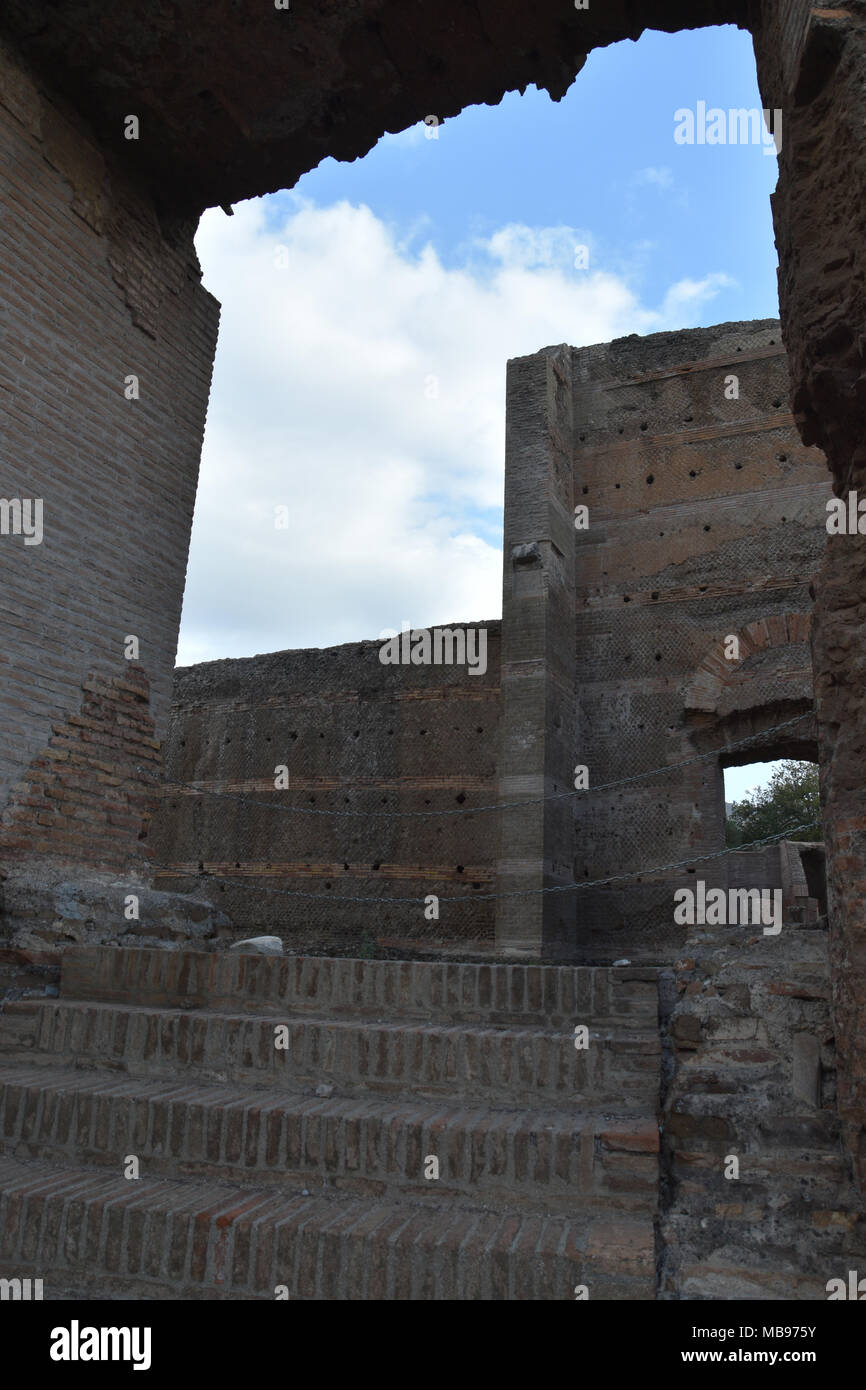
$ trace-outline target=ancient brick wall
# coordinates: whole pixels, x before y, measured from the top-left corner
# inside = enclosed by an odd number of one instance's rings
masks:
[[[509,364],[501,726],[499,624],[484,678],[457,667],[383,667],[374,643],[203,665],[177,675],[167,777],[221,796],[169,789],[153,846],[164,886],[216,892],[240,931],[274,929],[308,949],[374,941],[489,939],[495,917],[497,949],[573,959],[669,961],[686,934],[674,921],[674,889],[681,885],[743,886],[724,856],[724,764],[776,756],[814,756],[808,586],[824,549],[828,482],[822,454],[801,444],[786,408],[786,362],[775,321],[634,338],[582,350],[552,349]],[[480,899],[473,909],[443,903],[439,922],[425,920],[420,903],[371,909],[336,898],[449,896],[469,882]],[[371,812],[449,809],[459,794],[466,802],[529,803],[501,814],[402,820]],[[631,872],[634,879],[571,893],[538,891]],[[590,772],[587,792],[565,799],[578,763]],[[288,767],[290,787],[274,789],[274,769]],[[575,526],[574,506],[588,508],[586,528]],[[638,777],[605,792],[602,784]]]
[[[85,124],[5,49],[0,50],[0,151],[4,212],[0,225],[4,287],[3,450],[0,465],[0,497],[27,502],[32,523],[42,502],[42,531],[0,534],[0,607],[2,614],[0,753],[0,861],[13,880],[56,876],[58,861],[74,864],[76,873],[124,868],[141,856],[141,835],[155,754],[168,712],[171,677],[218,313],[216,302],[202,289],[191,239],[195,224],[161,225],[152,202],[128,176],[122,129],[112,145],[98,144]],[[126,638],[138,638],[138,662],[128,660]]]
[[[16,917],[21,911],[20,893],[27,897],[33,887],[31,871],[34,858],[58,865],[66,861],[86,865],[95,872],[123,870],[136,879],[147,867],[146,839],[151,816],[158,802],[155,792],[162,761],[148,704],[150,688],[142,670],[131,663],[121,679],[85,681],[82,710],[55,726],[46,748],[31,762],[25,782],[18,784],[3,836],[4,860],[12,882],[6,887],[7,905]]]
[[[866,120],[866,86],[863,82],[866,3],[856,0],[837,6],[796,5],[802,24],[789,23],[789,6],[776,0],[764,0],[754,39],[763,104],[786,107],[786,133],[780,164],[780,180],[772,202],[779,258],[780,307],[791,365],[793,407],[803,439],[825,449],[837,496],[857,501],[866,495],[866,282],[862,208],[866,181],[862,134]],[[831,536],[816,583],[813,634],[816,703],[820,738],[821,790],[826,832],[834,1012],[840,1068],[840,1104],[848,1148],[866,1187],[866,1059],[861,1041],[866,1030],[866,945],[864,941],[864,876],[866,872],[866,814],[863,769],[866,752],[866,666],[863,637],[866,626],[866,553],[859,529]]]
[[[472,807],[494,803],[499,720],[500,623],[482,624],[487,633],[487,672],[470,673],[469,665],[390,665],[379,661],[380,641],[202,664],[177,671],[170,729],[165,751],[167,787],[151,840],[158,863],[157,886],[204,892],[231,916],[237,935],[275,931],[290,948],[321,949],[490,939],[493,929],[492,874],[497,828],[496,814],[471,815]],[[440,903],[438,920],[425,917],[424,902],[395,902],[430,896],[478,899],[477,903]],[[275,788],[275,768],[288,769],[288,787]],[[400,818],[396,813],[440,811],[454,814]],[[338,900],[347,897],[370,898],[372,905]],[[209,878],[180,877],[197,873],[200,863]]]
[[[574,352],[574,501],[588,507],[588,527],[575,531],[577,748],[574,761],[589,769],[589,790],[577,802],[575,879],[589,881],[634,871],[640,878],[577,894],[577,938],[590,958],[666,956],[682,939],[673,922],[673,890],[700,877],[708,884],[728,885],[725,859],[699,860],[724,848],[723,766],[782,756],[817,756],[813,716],[773,733],[771,729],[811,710],[810,585],[826,546],[826,502],[831,490],[822,453],[801,443],[788,408],[787,368],[778,323],[773,320],[627,339]],[[633,784],[593,792],[593,787],[644,773]],[[696,863],[684,869],[655,868],[693,857]],[[671,773],[652,770],[685,763]],[[720,756],[693,760],[714,749]]]
[[[864,290],[864,0],[833,8],[788,0],[656,0],[641,7],[619,0],[584,11],[562,6],[420,6],[411,15],[393,0],[365,0],[353,8],[313,5],[300,19],[266,8],[254,15],[226,6],[168,4],[157,37],[148,7],[118,7],[101,0],[61,8],[44,0],[7,0],[0,25],[21,44],[54,95],[50,102],[4,56],[2,136],[8,212],[1,227],[9,304],[25,344],[4,410],[14,431],[7,492],[44,490],[45,468],[66,502],[64,563],[44,573],[41,546],[24,551],[27,576],[3,585],[5,610],[19,626],[3,653],[3,787],[5,792],[49,740],[52,723],[80,710],[82,684],[91,675],[118,675],[115,633],[145,628],[153,657],[143,660],[155,691],[157,732],[167,696],[214,322],[214,307],[200,293],[190,241],[192,220],[203,207],[284,187],[326,156],[357,157],[385,131],[402,129],[432,111],[443,117],[536,80],[556,98],[567,89],[591,48],[639,34],[644,26],[669,29],[714,22],[747,23],[754,34],[763,104],[784,110],[785,135],[773,207],[780,258],[780,297],[798,427],[807,443],[824,448],[840,493],[865,492]],[[848,1148],[863,1155],[866,1066],[860,1046],[866,1002],[862,888],[866,846],[863,784],[866,588],[862,540],[858,535],[833,539],[816,584],[814,635],[816,696],[835,941],[832,957]],[[124,415],[114,389],[114,356],[144,363],[162,388],[136,416]],[[156,226],[150,201],[125,182],[132,160],[174,225]],[[119,129],[128,110],[139,111],[148,138],[119,155]],[[159,342],[149,344],[145,327],[152,292],[162,296]],[[67,561],[75,549],[95,570],[88,584]],[[136,520],[119,545],[118,511]],[[16,469],[31,457],[41,464],[20,480]],[[59,93],[71,100],[81,120],[61,110]]]

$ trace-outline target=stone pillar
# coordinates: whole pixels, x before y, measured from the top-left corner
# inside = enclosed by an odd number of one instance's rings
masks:
[[[793,407],[804,443],[820,445],[828,457],[837,496],[866,495],[866,170],[866,2],[850,0],[843,6],[817,7],[800,0],[765,0],[755,43],[764,106],[784,110],[779,186],[772,202],[779,255],[780,306],[792,377]],[[822,797],[828,862],[832,978],[842,1127],[852,1169],[861,1185],[866,1181],[866,536],[848,534],[831,538],[816,584],[812,632]]]
[[[564,346],[509,362],[507,379],[502,652],[502,727],[498,793],[501,802],[525,801],[573,789],[575,683],[574,603],[575,573],[573,493],[571,351]],[[574,951],[577,907],[574,892],[542,894],[538,890],[572,882],[574,854],[574,802],[570,797],[501,813],[498,892],[520,891],[520,895],[497,901],[496,939],[499,950],[558,958]]]

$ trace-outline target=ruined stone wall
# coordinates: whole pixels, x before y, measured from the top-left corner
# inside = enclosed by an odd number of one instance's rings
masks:
[[[0,164],[4,202],[0,231],[4,293],[3,449],[0,464],[0,497],[42,503],[42,532],[0,534],[0,607],[3,617],[0,737],[0,864],[8,876],[7,907],[18,889],[55,875],[63,862],[79,874],[126,869],[140,861],[161,734],[165,724],[218,313],[216,303],[201,287],[189,228],[166,233],[150,201],[125,174],[121,148],[114,155],[95,142],[85,122],[44,90],[11,51],[0,49]],[[138,637],[139,661],[126,659],[126,638]],[[127,399],[127,377],[138,377],[139,399]]]
[[[723,765],[781,756],[816,756],[812,717],[777,733],[764,732],[812,708],[812,687],[809,645],[810,585],[826,545],[826,500],[830,493],[824,456],[801,443],[788,408],[787,368],[778,322],[767,321],[637,337],[574,351],[574,501],[588,506],[588,528],[576,530],[576,763],[589,767],[589,791],[577,801],[575,880],[593,880],[695,858],[694,867],[644,873],[636,880],[578,893],[576,935],[589,958],[663,958],[681,944],[683,929],[673,925],[673,890],[701,878],[709,885],[728,885],[725,859],[698,861],[724,847]],[[591,789],[641,773],[651,774],[605,792]],[[725,640],[738,637],[739,659],[725,658]],[[726,750],[719,757],[687,762],[712,749]],[[732,746],[756,734],[746,750]],[[671,773],[652,770],[686,762]]]
[[[281,935],[289,949],[378,949],[405,943],[447,944],[490,939],[493,931],[492,878],[497,822],[496,814],[471,815],[471,807],[494,803],[499,717],[500,623],[487,623],[487,670],[472,675],[467,665],[388,665],[379,661],[380,641],[201,664],[177,671],[170,731],[165,750],[167,786],[151,840],[159,869],[157,886],[203,892],[231,916],[237,936],[269,931]],[[470,899],[466,904],[441,902],[439,920],[425,918],[424,902],[397,902],[430,895]],[[288,768],[289,787],[275,789],[275,768]],[[459,813],[401,818],[394,813],[441,811]],[[209,878],[180,877],[180,872],[196,875],[200,863]]]
[[[27,580],[3,586],[5,609],[22,624],[3,654],[6,789],[48,742],[51,723],[79,710],[82,682],[117,661],[113,632],[149,626],[150,654],[144,663],[159,701],[167,699],[215,312],[196,285],[189,222],[204,207],[285,187],[326,156],[349,158],[364,153],[386,129],[399,131],[433,111],[442,118],[535,80],[558,99],[594,48],[654,27],[668,30],[719,22],[745,23],[753,30],[763,105],[784,111],[785,136],[773,209],[780,260],[780,300],[797,423],[805,442],[823,447],[840,493],[866,491],[866,283],[863,236],[866,0],[831,8],[797,0],[615,0],[580,11],[557,4],[407,6],[391,0],[258,11],[196,0],[162,6],[156,31],[152,10],[91,0],[59,7],[46,0],[6,0],[0,24],[24,49],[55,96],[49,103],[3,60],[3,140],[10,206],[1,228],[8,301],[30,337],[3,413],[16,432],[28,390],[23,438],[39,461],[66,459],[67,520],[75,516],[80,555],[90,559],[117,539],[116,500],[140,525],[91,581],[61,565],[48,578],[29,557]],[[832,959],[847,1143],[861,1164],[866,1153],[866,1061],[861,1044],[866,1006],[863,888],[866,842],[864,804],[866,567],[861,536],[831,542],[817,583],[813,633],[823,798],[835,937]],[[114,390],[115,355],[145,362],[163,390],[136,416],[123,414]],[[165,233],[152,222],[150,201],[126,193],[117,169],[124,113],[138,111],[147,137],[123,153],[123,167],[137,169],[165,215]],[[81,154],[100,184],[102,159],[111,165],[108,210],[132,213],[99,232],[87,176],[63,179]],[[127,323],[155,291],[164,298],[158,350]],[[96,133],[91,141],[76,117],[54,129],[61,92]],[[114,264],[121,282],[111,300],[108,268]],[[39,369],[60,348],[53,378]],[[31,486],[12,474],[10,490]],[[115,353],[128,339],[139,351]]]
[[[495,915],[497,949],[586,959],[670,961],[686,932],[673,922],[674,888],[703,880],[707,886],[754,886],[744,855],[725,859],[723,764],[781,755],[814,756],[808,584],[823,551],[828,483],[822,455],[801,445],[786,407],[786,361],[772,320],[543,352],[509,364],[501,719],[498,623],[485,677],[462,668],[385,666],[374,643],[203,665],[177,674],[167,780],[216,795],[170,786],[153,843],[163,886],[214,889],[240,931],[274,929],[304,949],[374,942],[489,940]],[[526,804],[498,815],[391,819],[391,812],[449,809],[458,798]],[[383,898],[449,896],[469,882],[480,901],[473,909],[443,903],[440,922],[425,921],[420,904],[379,906]],[[602,888],[542,894],[540,889],[631,872],[640,876]],[[587,793],[564,799],[577,763],[590,769]],[[597,787],[670,765],[684,764],[606,791]],[[288,767],[290,787],[274,790],[274,769]],[[576,526],[573,505],[588,508],[587,527]],[[339,897],[374,897],[375,910]],[[692,858],[689,867],[639,872]],[[782,882],[775,858],[767,889]],[[213,881],[195,881],[200,863]],[[495,907],[481,893],[503,893]]]
[[[827,1281],[862,1267],[866,1246],[863,1199],[852,1189],[842,1147],[837,1107],[838,1061],[831,1013],[826,929],[786,926],[777,937],[742,927],[692,928],[683,950],[661,982],[665,1066],[663,1088],[659,1297],[665,1299],[826,1299]]]
[[[866,43],[866,2],[851,0],[843,6],[797,5],[802,24],[789,23],[788,6],[776,0],[764,0],[754,40],[763,104],[786,107],[786,133],[780,164],[780,180],[772,201],[778,251],[780,306],[790,358],[794,409],[803,440],[825,450],[838,497],[866,497],[866,249],[862,211],[866,189],[866,165],[862,135],[866,119],[866,85],[863,78]],[[834,1015],[840,1064],[840,1102],[848,1150],[866,1187],[866,965],[864,882],[866,878],[866,814],[863,769],[866,758],[866,549],[860,531],[831,536],[815,586],[813,644],[822,794],[826,832]]]

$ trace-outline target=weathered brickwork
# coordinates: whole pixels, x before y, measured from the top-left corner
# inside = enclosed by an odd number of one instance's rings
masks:
[[[155,746],[164,731],[218,313],[215,301],[202,289],[192,242],[194,220],[167,232],[124,168],[122,141],[111,151],[97,141],[87,125],[4,47],[0,52],[0,165],[5,213],[0,221],[6,347],[1,398],[4,417],[0,496],[43,501],[42,544],[25,544],[24,534],[0,535],[0,607],[2,611],[0,754],[0,858],[35,883],[43,881],[58,854],[76,863],[79,875],[138,859]],[[125,643],[130,634],[138,638],[140,674],[131,673]],[[127,376],[138,377],[140,399],[126,399]],[[46,779],[47,762],[68,765]],[[143,769],[133,789],[134,761]]]
[[[828,1279],[843,1277],[866,1257],[866,1207],[850,1188],[841,1151],[824,930],[794,929],[775,939],[727,930],[694,932],[672,970],[318,958],[74,948],[64,954],[59,997],[13,1000],[0,1015],[0,1275],[39,1268],[53,1296],[272,1298],[275,1284],[288,1283],[292,1298],[423,1298],[571,1300],[580,1281],[592,1299],[825,1299]],[[131,1185],[115,1175],[119,1155],[133,1153],[141,1163],[141,1181]],[[586,1047],[574,1047],[574,1020],[587,1025]],[[18,967],[36,981],[34,962],[22,958]]]
[[[662,982],[664,1031],[669,1067],[663,1105],[661,1230],[663,1249],[658,1296],[665,1299],[824,1299],[829,1279],[842,1278],[866,1262],[866,1206],[852,1185],[840,1138],[837,1059],[831,1010],[826,930],[788,924],[776,938],[740,927],[691,928],[683,952]]]
[[[673,924],[673,890],[698,874],[711,886],[727,886],[728,861],[699,859],[724,848],[724,765],[784,756],[817,757],[809,641],[811,585],[826,548],[826,502],[831,494],[825,459],[818,449],[803,447],[788,409],[787,366],[778,322],[770,320],[621,340],[574,352],[574,500],[588,508],[588,529],[575,531],[577,736],[574,761],[589,769],[589,792],[576,802],[576,881],[647,870],[638,880],[577,894],[577,936],[591,954],[639,956],[681,946],[684,929]],[[591,788],[641,773],[650,774],[632,784],[594,793]],[[692,857],[697,861],[684,869],[651,870]],[[720,756],[693,760],[716,749]]]
[[[506,457],[503,574],[502,723],[498,789],[501,803],[530,803],[502,815],[496,890],[502,895],[497,916],[497,942],[502,950],[567,958],[574,953],[573,895],[556,891],[573,880],[574,824],[572,803],[561,795],[570,787],[575,714],[574,693],[575,650],[571,632],[574,591],[571,443],[573,400],[570,349],[564,347],[508,363],[506,399]]]
[[[866,497],[866,247],[862,215],[866,178],[862,132],[866,123],[866,88],[863,77],[866,42],[866,2],[858,0],[839,6],[773,4],[767,0],[754,36],[763,104],[786,108],[786,135],[781,156],[779,186],[772,200],[779,260],[780,307],[790,359],[795,417],[804,440],[825,450],[838,497]],[[866,1186],[866,846],[866,644],[866,542],[861,534],[831,536],[815,586],[813,641],[822,797],[828,856],[834,1010],[840,1068],[840,1105],[848,1150]]]
[[[54,727],[47,748],[30,763],[27,781],[12,787],[13,807],[4,814],[3,845],[6,864],[19,873],[37,859],[74,867],[84,861],[97,870],[140,871],[146,862],[146,840],[149,823],[158,800],[156,792],[162,761],[149,706],[149,686],[143,670],[129,663],[123,677],[108,681],[94,677],[84,683],[81,711]]]
[[[284,187],[328,155],[349,159],[367,151],[381,134],[537,82],[558,98],[594,47],[656,29],[732,21],[752,28],[764,105],[785,115],[779,186],[772,200],[780,265],[780,302],[795,418],[804,445],[824,450],[839,495],[866,494],[866,243],[863,236],[866,0],[830,7],[797,0],[617,0],[583,11],[559,3],[408,6],[388,0],[254,12],[200,1],[153,10],[94,0],[61,8],[47,0],[6,0],[0,20],[38,76],[4,49],[0,62],[0,128],[4,213],[0,227],[6,315],[17,337],[1,398],[6,443],[2,494],[45,499],[46,539],[37,547],[4,536],[0,545],[4,639],[0,662],[0,796],[31,785],[28,770],[81,707],[84,682],[124,680],[123,636],[136,632],[152,689],[155,738],[164,731],[217,309],[200,288],[191,237],[202,208]],[[212,1184],[195,1199],[172,1178],[134,1196],[121,1179],[70,1167],[63,1178],[4,1157],[0,1206],[4,1274],[29,1268],[37,1250],[68,1288],[261,1297],[291,1262],[294,1296],[552,1298],[584,1267],[614,1297],[653,1296],[647,1221],[617,1223],[597,1213],[577,1226],[486,1211],[466,1220],[446,1209],[427,1225],[400,1210],[311,1203]],[[830,885],[830,967],[840,1121],[849,1159],[862,1180],[866,1161],[866,788],[862,774],[866,747],[866,572],[862,536],[833,538],[814,582],[814,689]],[[695,1188],[680,1195],[706,1212],[706,1238],[684,1235],[673,1195],[667,1240],[681,1248],[670,1264],[672,1296],[764,1296],[778,1288],[820,1297],[820,1274],[805,1245],[807,1231],[840,1236],[827,1263],[857,1258],[857,1214],[824,1185],[810,1224],[802,1193],[790,1199],[791,1151],[754,1202],[727,1201],[701,1142],[748,1138],[748,1119],[690,1136],[686,1111],[672,1142],[674,1184],[688,1171],[684,1144],[696,1138]],[[761,1091],[761,1068],[797,1066],[796,1106],[829,1104],[830,1038],[815,996],[794,1019],[747,1017],[769,999],[729,996],[753,1058],[707,1056],[707,1095],[749,1091],[768,1106],[769,1146],[784,1133],[784,1092]],[[526,589],[527,662],[540,663],[522,698],[544,712],[544,733],[506,775],[556,787],[574,717],[573,680],[557,681],[570,653],[529,595]],[[541,565],[565,556],[554,529],[572,480],[561,470],[568,413],[569,356],[545,364],[536,403],[550,428],[547,464],[561,473],[546,506]],[[557,888],[565,876],[563,819],[539,817],[499,850],[501,876]],[[747,1224],[765,1227],[768,1203],[790,1203],[796,1234],[782,1242],[788,1282],[732,1279],[729,1252]],[[728,940],[682,991],[681,1064],[723,1035],[686,1011],[704,990],[738,987]],[[707,681],[693,692],[694,743],[713,719],[752,733],[761,705],[733,714],[741,691],[719,678],[716,705]],[[517,949],[560,945],[571,929],[559,906],[546,901],[527,926],[508,921],[506,939]],[[710,675],[725,594],[689,667]],[[764,977],[797,990],[816,965],[809,952],[790,976],[768,955]],[[20,1007],[2,1021],[32,1059],[33,1015]],[[43,810],[9,802],[15,837],[27,838]],[[786,600],[772,620],[800,633],[806,605]],[[121,130],[127,111],[139,112],[146,138],[124,146]],[[520,706],[511,698],[501,722],[514,754]],[[518,672],[506,630],[502,666],[516,697]],[[557,573],[554,610],[567,605],[571,565]],[[809,1091],[816,1051],[796,1038],[811,1032],[819,1045],[820,1091]],[[131,372],[141,378],[141,400],[125,401],[121,382]],[[765,617],[743,615],[743,633]],[[821,1149],[824,1119],[810,1132]]]
[[[202,867],[240,932],[266,927],[305,949],[424,939],[435,944],[495,938],[497,951],[608,963],[622,957],[668,964],[685,937],[674,921],[674,891],[699,870],[709,887],[726,886],[738,863],[724,858],[724,765],[786,755],[815,758],[808,585],[823,555],[829,482],[822,454],[801,444],[786,405],[788,384],[778,322],[772,320],[621,340],[580,350],[562,347],[510,362],[508,372],[502,625],[489,623],[488,674],[469,674],[467,668],[382,666],[374,643],[203,665],[177,673],[164,810],[156,828],[156,858],[192,876]],[[474,908],[443,902],[439,919],[426,919],[421,903],[388,906],[388,898],[455,895],[479,893]],[[559,892],[563,886],[632,873],[633,880],[596,889]],[[470,808],[493,801],[519,807],[473,817]],[[572,796],[575,765],[588,768],[589,788]],[[400,820],[408,812],[457,809],[460,815]],[[374,897],[376,906],[326,900],[328,895]],[[605,792],[596,787],[647,772],[653,775]],[[283,763],[291,786],[275,791],[273,774]],[[182,890],[185,881],[162,867],[160,881]]]
[[[52,1295],[271,1299],[281,1283],[294,1299],[573,1300],[580,1282],[594,1299],[653,1299],[655,1284],[654,1216],[657,1204],[659,1040],[656,972],[482,964],[349,961],[74,948],[64,955],[60,998],[13,1001],[0,1014],[0,1273],[26,1274],[37,1257]],[[141,1182],[116,1177],[119,1152],[140,1158]],[[587,1025],[588,1047],[574,1048],[573,1019]],[[275,1028],[289,1028],[290,1046],[274,1047]]]
[[[158,886],[205,892],[230,915],[239,934],[275,931],[291,946],[313,949],[373,946],[392,949],[400,942],[491,942],[493,929],[492,876],[498,825],[496,813],[471,814],[473,807],[495,803],[499,715],[499,622],[469,625],[486,632],[486,672],[464,665],[390,665],[379,660],[381,641],[204,664],[177,672],[166,756],[166,789],[153,837]],[[431,895],[470,902],[441,902],[438,919],[426,915],[423,899]],[[275,788],[275,772],[287,768],[288,787]],[[329,896],[367,898],[372,903],[327,900]],[[208,878],[182,878],[181,873],[197,875],[200,864]]]

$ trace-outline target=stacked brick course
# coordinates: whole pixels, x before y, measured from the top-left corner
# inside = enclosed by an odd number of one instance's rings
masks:
[[[657,1190],[659,1041],[655,971],[314,959],[74,948],[64,955],[60,1000],[12,1002],[0,1016],[0,1277],[38,1265],[47,1295],[273,1299],[282,1285],[292,1299],[461,1299],[573,1301],[579,1284],[590,1298],[651,1299],[654,1295],[654,1216]],[[137,1181],[117,1176],[132,1153],[141,1163]],[[574,1047],[577,1023],[588,1028],[586,1048]],[[290,1045],[275,1047],[275,1030],[286,1026]]]
[[[852,1171],[841,1144],[837,1096],[837,1060],[831,1011],[826,930],[788,924],[778,937],[766,938],[740,927],[693,929],[665,984],[665,1026],[673,1064],[665,1094],[662,1140],[663,1191],[661,1225],[664,1249],[659,1288],[661,1298],[819,1300],[827,1297],[827,1282],[866,1262],[866,1205],[851,1181]]]

